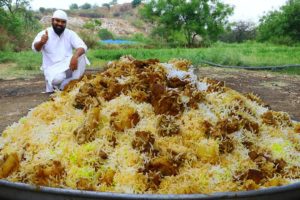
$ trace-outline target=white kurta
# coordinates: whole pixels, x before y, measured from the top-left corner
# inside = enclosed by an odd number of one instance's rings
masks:
[[[44,71],[45,78],[47,83],[46,92],[52,92],[52,81],[57,74],[64,72],[69,69],[70,60],[73,54],[73,49],[82,48],[87,52],[87,47],[85,44],[75,32],[66,28],[63,33],[59,36],[55,33],[52,27],[47,28],[48,34],[48,40],[41,50],[43,57],[41,69]],[[40,41],[43,34],[45,34],[45,30],[39,33],[35,38],[32,44],[32,50],[36,51],[34,44]],[[89,64],[89,62],[85,56],[86,64]]]

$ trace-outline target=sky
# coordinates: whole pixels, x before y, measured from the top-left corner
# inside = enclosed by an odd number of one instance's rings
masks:
[[[271,10],[277,9],[281,6],[284,5],[287,0],[224,0],[222,1],[235,7],[234,14],[228,19],[231,21],[237,21],[241,20],[246,21],[251,21],[257,23],[260,17],[261,17],[266,13]],[[87,2],[93,5],[96,4],[100,6],[104,3],[108,3],[112,0],[31,0],[31,5],[32,9],[37,10],[41,7],[49,8],[68,9],[70,4],[75,3],[79,5],[79,6]],[[127,3],[132,2],[132,0],[118,0],[118,3]]]

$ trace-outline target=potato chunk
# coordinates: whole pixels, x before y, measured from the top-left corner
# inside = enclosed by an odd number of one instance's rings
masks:
[[[5,178],[7,177],[12,173],[18,169],[19,165],[19,159],[17,154],[16,153],[12,153],[4,157],[3,162],[0,167],[0,180],[1,178]]]
[[[111,118],[110,123],[117,131],[123,131],[126,129],[133,128],[140,120],[140,118],[137,112],[132,108],[123,106],[124,107],[119,108],[118,111],[115,112],[111,114]]]

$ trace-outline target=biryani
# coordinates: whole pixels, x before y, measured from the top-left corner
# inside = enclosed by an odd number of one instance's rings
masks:
[[[62,91],[57,91],[48,101],[38,105],[16,123],[6,128],[0,138],[0,178],[13,182],[21,182],[34,185],[106,192],[145,194],[183,194],[200,193],[207,194],[216,192],[252,190],[289,184],[300,181],[300,123],[291,120],[287,113],[274,111],[257,96],[253,94],[242,94],[225,86],[223,82],[207,78],[199,78],[193,73],[194,68],[188,60],[172,60],[167,63],[161,63],[155,59],[140,61],[128,56],[108,64],[107,69],[96,74],[86,75],[79,81],[73,81]]]

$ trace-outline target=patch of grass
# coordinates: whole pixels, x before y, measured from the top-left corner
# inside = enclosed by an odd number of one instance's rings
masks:
[[[100,49],[92,49],[88,51],[87,56],[91,62],[91,66],[87,68],[93,68],[93,69],[102,67],[109,61],[118,59],[124,55],[131,55],[138,59],[159,58],[163,63],[173,58],[182,58],[191,60],[195,66],[203,66],[202,61],[204,60],[213,62],[224,65],[233,66],[279,66],[289,64],[300,64],[300,46],[292,47],[260,43],[246,42],[248,43],[236,44],[232,44],[216,43],[209,48],[201,48],[189,49],[183,48],[161,49],[147,49],[134,47],[128,48]],[[42,58],[41,54],[30,51],[18,52],[20,53],[8,52],[0,52],[0,63],[15,63],[16,67],[11,67],[6,74],[32,74],[41,73],[39,69],[41,65]],[[282,70],[276,72],[287,74],[295,74],[300,75],[300,67],[295,67]],[[4,76],[2,70],[0,76]]]

